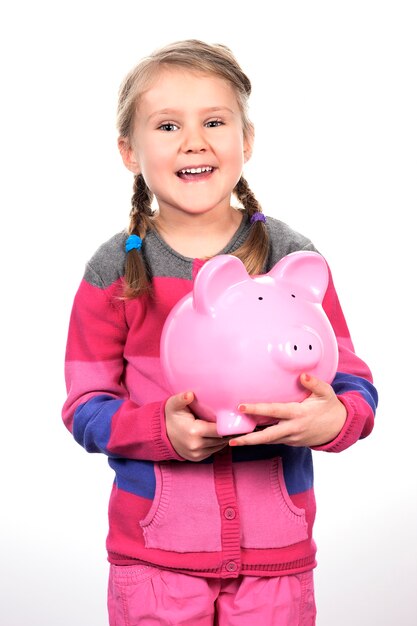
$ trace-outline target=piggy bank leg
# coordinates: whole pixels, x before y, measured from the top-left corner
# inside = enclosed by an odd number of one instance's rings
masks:
[[[252,416],[245,414],[225,410],[217,412],[217,431],[220,436],[229,436],[231,435],[248,433],[253,431],[257,423],[256,419]]]

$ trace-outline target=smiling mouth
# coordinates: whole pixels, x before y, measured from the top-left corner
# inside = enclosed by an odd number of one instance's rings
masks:
[[[190,180],[207,178],[214,170],[216,168],[209,166],[204,166],[200,167],[190,168],[185,168],[180,170],[176,173],[179,178],[186,180]]]

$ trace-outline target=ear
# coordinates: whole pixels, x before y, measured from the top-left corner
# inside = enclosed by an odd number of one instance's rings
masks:
[[[245,132],[244,137],[243,151],[244,157],[244,161],[245,163],[251,158],[253,150],[254,139],[255,135],[254,127],[251,122],[249,129]]]
[[[219,255],[207,261],[202,267],[198,273],[194,283],[193,295],[194,297],[194,308],[198,313],[213,315],[217,299],[224,293],[226,289],[237,283],[248,280],[249,276],[242,261],[236,257],[231,255]]]
[[[288,283],[293,287],[295,291],[299,290],[306,299],[312,302],[322,303],[329,281],[329,272],[325,259],[319,254],[312,251],[299,251],[290,254],[284,257],[272,268],[268,274],[276,280],[283,280]]]
[[[127,169],[135,174],[140,174],[141,170],[133,149],[130,142],[128,138],[124,137],[118,137],[118,147],[124,164]]]

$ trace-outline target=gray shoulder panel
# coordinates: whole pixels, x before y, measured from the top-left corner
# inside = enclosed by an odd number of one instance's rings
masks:
[[[294,251],[303,250],[309,250],[316,251],[316,250],[311,240],[291,228],[283,222],[274,218],[267,217],[267,226],[270,238],[270,249],[266,271],[269,271],[280,259]]]
[[[127,236],[127,231],[121,231],[100,246],[87,264],[84,276],[85,280],[94,286],[105,289],[117,280],[123,277],[125,272],[125,243]],[[143,240],[143,253],[151,276],[163,276],[192,279],[192,260],[182,256],[169,248],[152,229]],[[307,238],[276,218],[267,217],[267,224],[270,240],[270,250],[265,271],[269,271],[282,257],[296,250],[315,250],[313,243]],[[245,219],[234,238],[222,252],[227,253],[231,252],[243,242],[247,235],[249,226]]]
[[[124,276],[125,266],[125,252],[124,248],[127,235],[126,231],[122,231],[111,238],[108,241],[101,245],[87,264],[84,276],[85,280],[94,286],[102,288],[106,288],[118,279]]]

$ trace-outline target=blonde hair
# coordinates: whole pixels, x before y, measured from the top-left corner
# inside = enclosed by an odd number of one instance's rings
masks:
[[[140,62],[125,78],[120,87],[117,111],[117,125],[119,137],[130,140],[133,132],[136,109],[141,96],[148,88],[160,70],[169,66],[186,68],[191,71],[214,75],[227,81],[234,90],[242,117],[243,132],[246,138],[253,134],[253,126],[247,114],[248,99],[251,92],[251,82],[242,70],[229,48],[220,44],[208,44],[195,39],[176,42],[157,50]],[[134,180],[131,212],[128,233],[139,235],[143,240],[148,229],[153,228],[153,213],[152,204],[153,196],[142,175],[138,173]],[[268,254],[269,240],[265,224],[258,220],[251,225],[250,232],[244,243],[233,254],[242,260],[250,274],[262,273]],[[142,253],[135,249],[127,253],[125,277],[126,297],[133,297],[149,291],[150,287],[148,275]],[[245,179],[241,177],[233,191],[250,217],[256,212],[261,212],[261,208]]]

